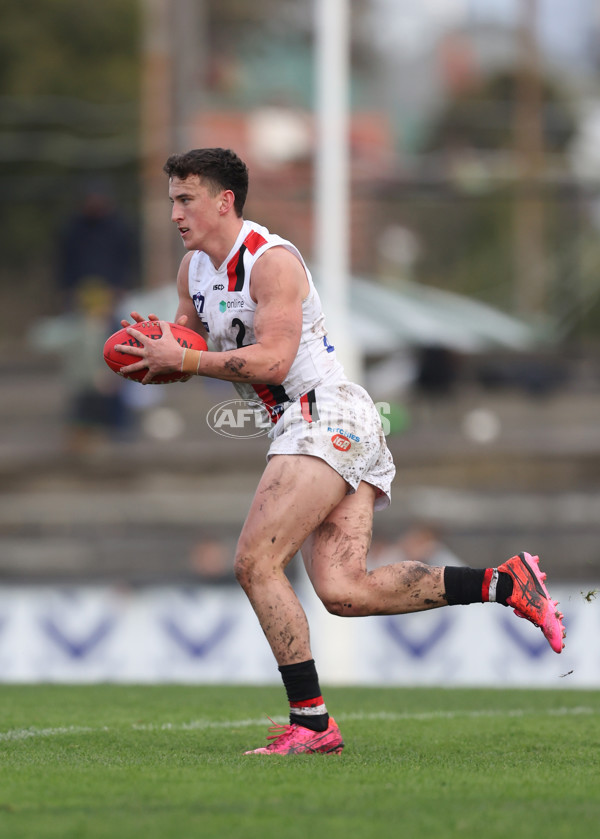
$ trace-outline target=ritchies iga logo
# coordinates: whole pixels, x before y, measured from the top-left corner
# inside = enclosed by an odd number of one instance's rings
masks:
[[[350,450],[352,446],[352,441],[358,443],[360,442],[360,437],[353,433],[342,428],[328,426],[327,431],[334,434],[331,437],[331,442],[336,449],[342,452],[346,452]]]
[[[274,425],[267,409],[261,402],[236,399],[223,401],[212,407],[207,415],[207,423],[212,430],[224,437],[251,438],[266,435]]]
[[[348,451],[351,447],[351,441],[345,436],[340,434],[336,434],[331,437],[331,441],[334,447],[335,448],[340,451]]]

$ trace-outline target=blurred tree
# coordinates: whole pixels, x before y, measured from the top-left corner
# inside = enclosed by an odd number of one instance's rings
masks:
[[[18,314],[23,311],[29,316],[52,306],[52,266],[58,228],[90,180],[112,179],[120,204],[135,212],[138,157],[139,35],[139,0],[0,0],[0,230],[2,307],[8,335],[18,327]]]
[[[130,103],[137,99],[139,85],[137,49],[139,16],[138,0],[5,0],[0,0],[0,89],[4,95],[27,97],[51,95],[79,98],[87,102]]]
[[[551,78],[539,79],[540,168],[535,175],[524,166],[523,144],[516,141],[520,78],[519,67],[497,73],[466,89],[449,101],[431,125],[423,159],[427,177],[439,179],[440,192],[432,205],[432,195],[426,196],[414,210],[415,226],[426,244],[419,269],[422,279],[434,285],[443,285],[459,292],[477,296],[511,311],[518,306],[518,290],[515,286],[515,258],[514,227],[515,207],[522,201],[544,202],[544,221],[539,233],[549,257],[545,265],[546,305],[552,311],[556,264],[556,249],[561,246],[555,232],[564,213],[560,194],[554,193],[543,176],[548,172],[567,174],[566,151],[575,131],[575,118],[566,94]]]
[[[463,148],[486,150],[508,149],[512,146],[519,77],[519,70],[515,68],[497,73],[484,80],[482,84],[464,91],[449,102],[433,122],[425,150],[434,151]],[[575,131],[575,120],[566,94],[550,79],[541,79],[543,137],[545,149],[549,152],[563,152]]]
[[[142,17],[145,5],[139,0],[0,0],[0,247],[4,256],[0,275],[2,311],[9,312],[19,293],[42,308],[49,304],[51,267],[57,232],[87,182],[103,177],[112,182],[120,208],[140,218],[140,97],[142,66]],[[195,84],[182,95],[197,98],[203,104],[234,108],[268,103],[291,90],[293,104],[311,106],[313,97],[312,54],[315,3],[287,0],[197,0],[198,30]],[[353,60],[366,74],[371,47],[362,23],[371,0],[352,0]],[[179,0],[169,0],[169,37],[177,44],[173,13]]]

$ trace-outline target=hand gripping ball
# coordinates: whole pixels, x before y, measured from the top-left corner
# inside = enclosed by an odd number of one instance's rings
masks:
[[[109,367],[118,374],[121,368],[132,364],[139,360],[136,356],[120,352],[115,349],[115,345],[143,346],[130,334],[123,327],[108,338],[104,346],[104,359]],[[195,331],[180,325],[169,323],[170,328],[177,342],[184,348],[198,350],[207,350],[207,345],[204,339]],[[162,340],[162,332],[159,322],[148,320],[137,323],[132,323],[132,327],[154,340]],[[176,382],[190,375],[179,371],[173,371],[153,378],[153,382],[158,384]],[[147,368],[125,374],[126,378],[136,381],[140,381],[146,376]]]

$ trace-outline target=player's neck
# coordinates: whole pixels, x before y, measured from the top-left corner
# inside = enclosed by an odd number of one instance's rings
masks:
[[[215,268],[218,269],[223,263],[229,254],[237,239],[244,222],[243,218],[236,217],[229,220],[219,232],[205,252],[206,252]]]

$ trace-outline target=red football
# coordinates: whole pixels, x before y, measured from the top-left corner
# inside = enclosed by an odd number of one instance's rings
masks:
[[[118,374],[121,368],[132,364],[139,360],[138,357],[115,350],[115,345],[142,346],[137,340],[126,332],[126,328],[122,328],[108,338],[104,346],[104,359],[109,367]],[[176,340],[182,347],[197,350],[207,350],[207,345],[203,338],[196,332],[186,327],[172,323],[168,323]],[[132,327],[154,340],[159,340],[163,337],[159,322],[149,320],[132,324]],[[155,377],[152,382],[160,384],[175,382],[188,375],[177,371]],[[126,375],[125,377],[139,382],[146,376],[147,368]]]

